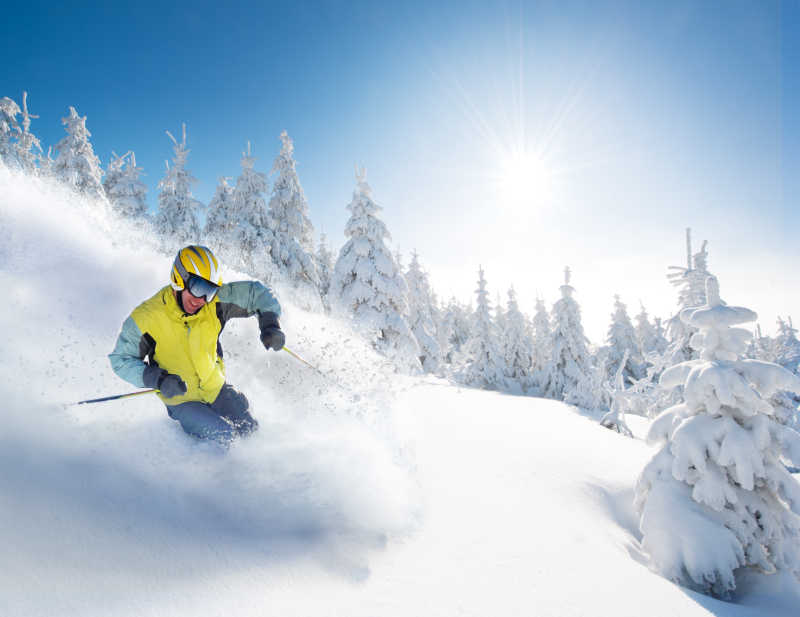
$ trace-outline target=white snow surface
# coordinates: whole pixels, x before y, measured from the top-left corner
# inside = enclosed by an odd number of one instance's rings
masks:
[[[0,410],[0,616],[325,616],[492,615],[737,616],[796,615],[800,590],[794,578],[743,573],[733,602],[723,602],[686,590],[651,572],[644,563],[632,500],[636,477],[654,451],[642,441],[648,426],[630,417],[636,439],[625,438],[558,402],[454,387],[432,378],[400,378],[343,324],[285,303],[283,321],[289,347],[323,369],[326,381],[286,354],[265,351],[258,341],[256,320],[232,321],[222,336],[229,381],[246,393],[261,424],[260,432],[226,450],[187,438],[152,395],[77,407],[62,404],[132,390],[112,373],[106,357],[128,312],[166,282],[171,257],[155,253],[144,239],[96,205],[39,182],[0,170],[0,282],[5,293],[0,316]],[[241,276],[225,270],[226,281]]]

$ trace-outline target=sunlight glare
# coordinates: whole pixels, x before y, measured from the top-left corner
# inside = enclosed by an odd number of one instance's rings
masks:
[[[501,167],[498,180],[500,195],[504,207],[515,209],[526,207],[544,205],[548,200],[550,192],[550,173],[541,157],[525,152],[517,152],[508,157]]]

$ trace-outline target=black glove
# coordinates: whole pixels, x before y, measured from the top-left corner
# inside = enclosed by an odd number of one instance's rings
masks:
[[[261,340],[266,349],[272,349],[279,352],[283,347],[285,343],[285,335],[281,329],[276,313],[267,312],[265,313],[259,313],[259,324],[261,332]]]
[[[187,387],[184,381],[177,375],[164,373],[165,374],[159,381],[157,388],[164,397],[171,398],[187,393]]]
[[[167,373],[164,369],[161,369],[156,363],[145,367],[143,378],[144,385],[149,388],[153,388],[159,390],[164,397],[171,398],[186,393],[187,389],[185,382],[179,376]]]
[[[262,331],[261,336],[261,340],[266,349],[272,349],[279,352],[283,347],[285,343],[285,335],[281,329],[277,327],[271,327]]]

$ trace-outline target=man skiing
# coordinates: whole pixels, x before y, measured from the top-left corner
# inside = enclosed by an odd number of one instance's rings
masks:
[[[219,335],[230,318],[258,316],[262,342],[267,349],[282,350],[286,338],[279,325],[280,306],[270,289],[255,281],[240,281],[223,284],[217,260],[209,248],[194,245],[181,249],[174,260],[170,283],[136,308],[126,320],[109,359],[116,374],[135,386],[153,388],[166,406],[170,417],[178,421],[186,433],[201,438],[227,440],[250,433],[258,428],[258,423],[250,413],[247,398],[225,382],[225,371]]]

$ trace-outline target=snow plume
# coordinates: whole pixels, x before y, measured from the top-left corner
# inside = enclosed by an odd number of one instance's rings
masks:
[[[338,575],[358,580],[367,575],[372,552],[414,525],[417,507],[409,460],[393,428],[394,393],[402,384],[377,355],[342,326],[285,302],[282,322],[290,347],[320,368],[323,378],[284,353],[267,352],[260,343],[256,320],[233,320],[222,335],[228,378],[247,395],[262,428],[252,438],[234,443],[228,451],[187,437],[156,398],[146,395],[118,402],[62,408],[62,403],[132,390],[111,372],[107,359],[123,320],[137,304],[167,282],[172,256],[162,255],[100,202],[91,202],[65,189],[0,169],[0,281],[6,293],[0,319],[4,351],[0,358],[3,429],[0,435],[0,468],[14,473],[0,473],[0,527],[15,531],[5,536],[2,557],[4,614],[22,614],[45,580],[49,591],[39,601],[43,614],[90,615],[97,581],[123,606],[109,606],[107,614],[145,614],[159,603],[131,590],[131,583],[155,571],[164,587],[181,586],[188,575],[201,582],[267,564],[283,567],[309,560]],[[246,277],[225,269],[226,281]]]
[[[774,363],[741,359],[751,333],[736,325],[756,321],[755,313],[745,308],[728,306],[720,299],[717,279],[710,275],[706,282],[706,304],[682,310],[679,317],[695,331],[690,345],[699,352],[699,358],[673,366],[662,373],[661,382],[665,387],[684,386],[684,401],[663,411],[652,423],[647,440],[662,447],[640,474],[635,501],[641,514],[642,547],[649,553],[653,567],[668,578],[714,595],[726,596],[736,588],[736,573],[742,567],[752,567],[768,574],[782,569],[800,576],[800,487],[782,463],[800,464],[800,435],[777,421],[769,398],[782,389],[800,393],[800,379]]]

